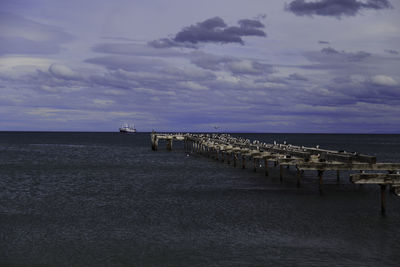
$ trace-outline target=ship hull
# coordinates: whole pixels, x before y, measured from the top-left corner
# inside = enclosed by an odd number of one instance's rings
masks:
[[[121,129],[120,130],[119,129],[120,133],[136,133],[136,130]]]

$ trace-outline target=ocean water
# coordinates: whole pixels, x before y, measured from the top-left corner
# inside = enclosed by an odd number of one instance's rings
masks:
[[[300,188],[296,188],[295,169],[286,169],[283,183],[279,182],[278,168],[270,167],[270,177],[265,177],[262,170],[254,174],[250,166],[244,170],[195,154],[185,155],[182,143],[175,142],[170,153],[161,141],[158,152],[151,151],[149,132],[130,135],[114,133],[24,133],[0,132],[0,266],[400,266],[400,197],[387,194],[387,216],[380,216],[380,193],[377,185],[360,186],[349,183],[348,173],[343,173],[338,186],[335,173],[327,173],[324,178],[324,194],[319,196],[316,172],[306,172]],[[271,143],[275,140],[293,144],[360,152],[377,156],[379,162],[400,162],[400,135],[336,135],[314,134],[238,134],[244,137]]]

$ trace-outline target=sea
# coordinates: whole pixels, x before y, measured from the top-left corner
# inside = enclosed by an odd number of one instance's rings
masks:
[[[387,193],[386,217],[380,214],[380,190],[378,185],[354,185],[349,180],[349,173],[342,171],[339,185],[336,180],[336,172],[325,172],[322,196],[318,191],[318,179],[315,171],[306,171],[300,188],[296,188],[296,172],[294,168],[284,169],[284,179],[280,183],[279,168],[270,166],[270,175],[266,178],[262,167],[255,173],[250,166],[243,169],[192,152],[185,153],[182,142],[174,141],[172,151],[167,151],[164,142],[160,141],[158,152],[151,150],[150,133],[129,134],[84,132],[0,132],[0,266],[400,266],[400,197]],[[269,143],[285,141],[290,144],[359,152],[376,156],[379,162],[400,162],[400,135],[318,134],[251,134],[241,133],[233,135]]]

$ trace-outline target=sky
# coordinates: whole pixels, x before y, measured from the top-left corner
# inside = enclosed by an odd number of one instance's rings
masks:
[[[200,1],[186,0],[85,0],[0,0],[0,131],[116,131],[124,123],[134,123],[138,131],[196,131],[247,132],[330,133],[400,133],[400,0],[204,0]]]

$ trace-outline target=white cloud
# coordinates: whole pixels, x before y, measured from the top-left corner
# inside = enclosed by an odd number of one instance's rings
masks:
[[[240,83],[241,80],[240,77],[236,77],[227,73],[223,72],[220,72],[217,77],[217,81],[230,84],[236,84]]]
[[[391,77],[390,76],[382,75],[376,75],[372,77],[372,82],[377,85],[390,86],[394,86],[398,85],[398,82]]]
[[[45,71],[51,63],[49,59],[37,57],[14,56],[4,56],[0,57],[0,71],[2,72],[9,71],[15,74],[16,75],[20,73],[21,72],[33,72],[37,70],[35,69],[39,69]]]
[[[258,73],[261,71],[256,69],[255,69],[253,65],[253,62],[249,60],[242,60],[240,61],[235,61],[230,63],[230,69],[235,72],[242,73]]]
[[[193,90],[209,90],[209,88],[205,86],[195,82],[191,81],[187,81],[185,82],[181,82],[179,83],[181,87],[187,88]]]
[[[56,78],[70,80],[78,79],[80,77],[79,73],[76,72],[71,69],[67,66],[59,64],[51,64],[49,68],[49,72],[55,76]]]
[[[95,105],[100,106],[107,106],[115,103],[116,102],[112,100],[100,99],[94,99],[93,102]]]

